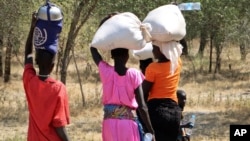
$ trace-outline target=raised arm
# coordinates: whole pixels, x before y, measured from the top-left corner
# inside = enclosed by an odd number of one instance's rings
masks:
[[[92,47],[90,47],[90,52],[91,50],[92,57],[96,65],[98,66],[101,60],[102,61],[103,60],[102,57],[96,48]]]
[[[32,18],[30,27],[30,31],[29,31],[25,46],[25,57],[24,62],[25,64],[29,63],[33,63],[32,55],[33,41],[32,43],[33,38],[33,34],[35,26],[37,20],[36,18],[36,14],[35,11],[32,15]]]
[[[136,96],[135,97],[138,103],[138,110],[141,118],[147,129],[147,133],[148,132],[154,135],[154,131],[152,126],[151,123],[148,112],[148,109],[144,99],[143,92],[141,84],[136,90],[135,88],[135,92]]]

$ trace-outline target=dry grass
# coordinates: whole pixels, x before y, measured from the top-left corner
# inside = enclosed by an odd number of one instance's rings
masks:
[[[192,56],[197,51],[195,46],[190,49],[191,57],[187,58],[183,58],[183,67],[182,76],[180,84],[180,89],[184,89],[188,95],[188,101],[184,115],[188,116],[193,113],[197,115],[197,119],[193,134],[192,141],[229,141],[229,124],[250,124],[250,110],[249,95],[250,95],[249,82],[250,59],[245,62],[241,62],[238,49],[231,47],[226,50],[224,49],[222,61],[222,74],[213,75],[208,73],[207,74],[208,60],[203,59],[202,61]],[[71,123],[67,128],[72,141],[101,141],[102,106],[100,101],[102,88],[101,87],[96,69],[96,66],[90,67],[86,67],[88,63],[93,63],[92,60],[84,60],[85,57],[79,55],[77,59],[81,75],[86,103],[85,107],[82,106],[82,99],[74,65],[69,66],[67,81],[67,87],[70,101]],[[0,130],[0,141],[22,141],[26,140],[28,115],[25,96],[21,79],[22,71],[22,67],[18,63],[14,63],[12,69],[12,81],[7,84],[2,83],[2,77],[0,84]],[[131,58],[129,66],[136,67],[135,60]],[[228,64],[232,64],[232,70],[228,70]],[[53,77],[57,77],[55,73]]]

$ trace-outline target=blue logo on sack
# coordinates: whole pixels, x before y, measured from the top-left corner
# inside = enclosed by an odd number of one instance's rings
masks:
[[[59,34],[61,33],[63,22],[62,13],[60,9],[53,4],[51,3],[45,3],[47,4],[39,8],[38,14],[37,17],[38,19],[34,30],[33,37],[33,42],[36,50],[37,49],[44,49],[48,51],[53,54],[56,54],[58,49],[58,42]]]
[[[33,36],[34,45],[36,49],[45,49],[52,53],[52,54],[56,54],[58,49],[58,41],[59,35],[62,29],[62,21],[47,21],[41,20],[39,19],[36,24],[36,26],[34,30],[34,38]]]
[[[38,47],[39,46],[43,45],[47,40],[47,33],[46,29],[41,29],[43,30],[39,29],[41,28],[35,27],[34,32],[34,45]]]

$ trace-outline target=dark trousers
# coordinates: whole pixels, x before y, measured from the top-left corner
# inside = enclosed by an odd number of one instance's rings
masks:
[[[181,117],[181,110],[176,102],[170,99],[153,99],[149,101],[148,102],[148,109],[150,117],[151,122],[155,132],[155,135],[156,141],[176,141],[178,136],[179,129]]]

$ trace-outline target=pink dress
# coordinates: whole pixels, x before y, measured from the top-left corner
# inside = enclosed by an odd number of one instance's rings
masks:
[[[144,78],[143,74],[138,70],[133,68],[129,68],[124,76],[120,76],[114,71],[114,67],[110,65],[103,61],[101,61],[98,66],[101,80],[103,85],[103,90],[102,101],[103,105],[109,104],[124,105],[129,107],[133,109],[137,109],[138,105],[136,101],[135,96],[134,90],[141,84]],[[138,130],[138,126],[136,122],[132,120],[126,119],[104,119],[102,125],[102,137],[103,141],[140,141],[139,131]]]

